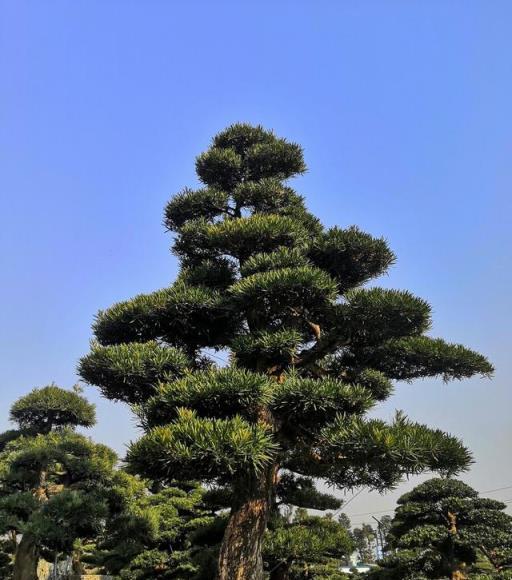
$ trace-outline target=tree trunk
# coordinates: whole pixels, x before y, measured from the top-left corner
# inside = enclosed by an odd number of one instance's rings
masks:
[[[263,537],[266,527],[268,511],[268,501],[264,498],[250,498],[243,502],[239,507],[232,510],[224,536],[219,557],[218,580],[263,580],[263,570],[262,547]]]
[[[84,566],[82,565],[81,558],[81,554],[79,551],[75,550],[72,555],[72,571],[74,575],[79,576],[83,574],[84,572]]]
[[[271,504],[271,500],[277,468],[273,466],[260,476],[258,480],[238,486],[240,491],[235,489],[235,503],[232,508],[231,513],[224,535],[219,556],[217,580],[264,580],[262,551],[263,539]]]
[[[450,511],[448,511],[447,518],[449,526],[449,532],[452,538],[451,545],[450,553],[452,565],[451,580],[466,580],[466,575],[462,572],[465,566],[463,562],[457,562],[455,558],[455,550],[454,546],[453,539],[458,533],[457,523],[458,524],[457,518],[457,514]]]
[[[37,580],[37,569],[39,557],[39,552],[38,547],[34,539],[30,534],[26,533],[22,537],[15,554],[14,571],[13,576],[14,580]]]

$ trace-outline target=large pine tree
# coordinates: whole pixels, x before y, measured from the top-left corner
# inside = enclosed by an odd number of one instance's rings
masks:
[[[192,478],[231,489],[231,513],[220,552],[218,576],[223,580],[262,579],[262,539],[282,473],[323,479],[342,489],[363,485],[382,490],[396,483],[404,474],[431,470],[454,473],[467,467],[471,455],[454,436],[410,422],[400,413],[391,424],[364,417],[367,411],[393,393],[392,381],[437,376],[449,380],[491,373],[492,367],[482,355],[426,335],[430,325],[430,305],[408,292],[361,286],[384,273],[396,258],[385,242],[353,227],[325,229],[306,209],[303,198],[286,184],[287,179],[305,172],[302,148],[262,128],[238,123],[217,134],[210,149],[197,158],[196,169],[204,188],[182,191],[167,204],[164,223],[175,235],[173,251],[182,264],[177,281],[169,287],[117,304],[99,313],[93,327],[96,339],[90,354],[82,359],[79,370],[85,380],[98,386],[106,397],[136,405],[146,434],[128,450],[131,468],[152,479]],[[227,366],[217,367],[210,356],[216,350],[230,356]]]

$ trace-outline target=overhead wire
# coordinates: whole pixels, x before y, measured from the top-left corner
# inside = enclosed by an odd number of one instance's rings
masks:
[[[393,513],[396,509],[394,506],[393,508],[384,510],[380,510],[365,512],[356,513],[352,514],[348,513],[346,514],[350,519],[365,516],[372,516],[376,514],[382,514]],[[505,490],[512,489],[512,485],[509,485],[498,488],[482,491],[478,493],[482,494],[487,494]],[[355,499],[364,489],[363,487],[358,493],[353,496],[340,508],[333,513],[334,516],[339,512],[343,511],[349,503]],[[506,504],[512,503],[512,498],[505,500],[496,500]],[[363,521],[358,523],[365,523],[364,519]]]

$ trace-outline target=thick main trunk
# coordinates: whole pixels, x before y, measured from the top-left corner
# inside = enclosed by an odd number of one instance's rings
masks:
[[[225,531],[219,556],[217,580],[264,580],[262,555],[263,541],[270,509],[272,493],[275,480],[276,469],[274,466],[261,476],[258,481],[245,486],[244,492],[235,493],[236,500],[232,508],[229,520]]]
[[[268,511],[268,501],[264,498],[252,498],[245,501],[239,507],[232,510],[224,536],[219,557],[218,580],[263,580],[263,569],[262,548],[263,538],[266,527]]]
[[[37,569],[39,557],[39,552],[38,547],[33,537],[28,533],[23,535],[16,551],[15,557],[13,577],[14,580],[37,580]]]

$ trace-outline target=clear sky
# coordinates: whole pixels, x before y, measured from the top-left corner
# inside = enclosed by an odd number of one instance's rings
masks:
[[[234,121],[258,122],[303,145],[310,172],[293,183],[326,225],[357,225],[375,235],[387,237],[399,260],[381,284],[413,291],[431,302],[435,319],[432,334],[468,345],[486,354],[496,366],[495,379],[446,384],[432,379],[398,387],[395,397],[375,411],[385,418],[401,407],[413,418],[459,435],[474,452],[477,462],[465,479],[481,491],[512,486],[511,443],[511,333],[512,39],[512,1],[441,0],[224,1],[0,0],[0,188],[2,215],[0,234],[0,341],[1,427],[6,427],[9,403],[32,388],[54,381],[67,388],[77,381],[75,370],[78,357],[87,352],[94,312],[120,300],[170,284],[176,273],[176,261],[169,251],[171,240],[162,227],[162,209],[169,196],[185,186],[195,186],[194,159],[215,133]],[[86,393],[98,406],[99,422],[92,435],[123,453],[124,444],[136,435],[128,410],[103,400],[90,386]],[[391,508],[397,495],[360,494],[347,508],[349,515]],[[512,500],[512,487],[490,495]],[[355,523],[370,516],[354,516]]]

